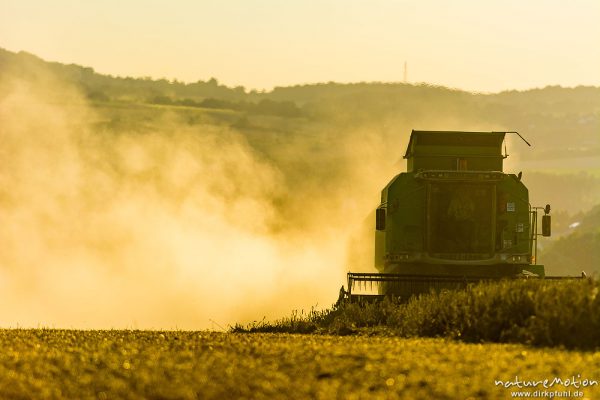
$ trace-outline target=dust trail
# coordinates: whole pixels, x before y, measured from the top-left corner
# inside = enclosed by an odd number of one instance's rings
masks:
[[[0,239],[4,245],[0,255],[0,326],[100,328],[210,328],[212,319],[223,325],[265,317],[271,318],[314,305],[328,306],[333,302],[346,270],[346,242],[354,226],[363,219],[377,196],[378,181],[367,184],[369,196],[357,196],[373,171],[356,164],[350,169],[337,164],[342,190],[333,182],[320,189],[311,184],[315,179],[288,179],[276,164],[257,153],[239,132],[214,125],[186,125],[173,115],[135,132],[114,132],[98,123],[100,118],[76,92],[49,78],[33,84],[15,81],[0,98],[0,222]],[[311,157],[302,143],[288,143],[287,157]],[[300,230],[281,221],[304,221]],[[347,155],[356,150],[349,142],[341,151]],[[375,147],[361,152],[365,158],[379,150]]]
[[[0,253],[0,326],[44,326],[90,328],[209,328],[214,320],[222,326],[266,317],[270,319],[289,314],[290,310],[331,306],[348,270],[369,270],[373,264],[373,218],[369,216],[378,203],[380,190],[405,166],[401,158],[411,129],[480,129],[482,125],[452,117],[424,115],[409,120],[389,114],[378,120],[365,116],[355,125],[343,106],[331,122],[307,122],[287,136],[261,131],[259,138],[207,119],[192,123],[182,115],[159,107],[140,113],[133,105],[107,104],[114,116],[125,120],[117,128],[98,107],[91,107],[78,92],[41,69],[31,81],[0,82],[0,239],[4,249]]]

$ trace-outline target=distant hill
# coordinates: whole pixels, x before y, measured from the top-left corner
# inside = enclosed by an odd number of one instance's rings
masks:
[[[380,82],[345,84],[332,82],[279,87],[267,92],[248,91],[243,87],[226,87],[213,78],[192,83],[145,78],[117,77],[96,73],[92,68],[45,61],[34,55],[24,52],[14,53],[0,48],[0,91],[7,91],[12,80],[24,80],[33,84],[40,83],[50,75],[80,90],[104,118],[103,126],[111,131],[142,129],[167,111],[176,113],[191,124],[201,121],[228,126],[243,133],[252,145],[290,174],[298,174],[298,160],[293,160],[273,148],[287,142],[289,148],[297,148],[297,141],[301,139],[313,153],[323,156],[324,166],[313,160],[305,162],[320,179],[332,184],[340,160],[355,156],[349,149],[357,142],[380,143],[382,148],[377,150],[382,164],[394,165],[397,170],[403,169],[402,153],[411,129],[474,130],[518,130],[532,143],[531,149],[513,135],[509,144],[507,170],[524,171],[524,181],[530,189],[531,201],[536,205],[551,203],[554,209],[568,214],[561,223],[578,212],[590,209],[600,197],[600,87],[585,87],[565,88],[556,86],[527,90],[485,94],[423,84],[385,83]],[[324,175],[325,164],[332,175]]]
[[[92,68],[73,64],[67,65],[55,62],[47,62],[36,56],[26,52],[14,53],[0,48],[0,67],[5,77],[11,76],[32,81],[43,78],[49,71],[57,77],[78,87],[92,99],[113,100],[144,101],[156,96],[171,96],[175,98],[189,98],[197,100],[209,97],[232,100],[239,100],[244,99],[248,96],[243,88],[229,88],[220,84],[214,79],[189,84],[163,79],[155,80],[148,78],[115,77],[96,73]]]
[[[384,83],[379,82],[347,84],[325,83],[278,87],[269,92],[259,93],[255,91],[248,92],[243,86],[232,88],[220,84],[213,78],[193,83],[146,78],[116,77],[96,73],[92,68],[46,61],[26,52],[14,53],[0,48],[0,68],[3,72],[0,82],[10,77],[36,81],[47,71],[79,88],[92,100],[168,104],[202,107],[275,114],[293,117],[302,115],[350,125],[378,123],[382,125],[397,124],[399,120],[411,123],[414,128],[428,129],[433,128],[519,130],[533,143],[535,151],[525,153],[528,159],[553,160],[581,157],[600,157],[600,87],[587,87],[565,88],[554,86],[523,91],[508,91],[492,94],[471,93],[460,90],[422,84]],[[262,101],[262,109],[254,107]],[[464,126],[466,120],[472,126]]]

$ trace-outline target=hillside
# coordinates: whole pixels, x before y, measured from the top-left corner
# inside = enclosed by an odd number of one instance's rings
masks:
[[[344,165],[358,154],[343,154],[347,148],[364,139],[377,149],[378,163],[386,165],[390,173],[404,166],[401,157],[410,129],[443,129],[518,130],[534,145],[530,149],[515,137],[509,137],[507,170],[524,170],[524,179],[530,190],[532,204],[552,203],[553,209],[566,214],[555,221],[562,225],[574,214],[592,208],[600,196],[600,87],[565,88],[554,86],[539,89],[483,94],[421,84],[377,83],[338,84],[334,82],[275,88],[268,92],[247,91],[244,87],[228,88],[213,78],[186,84],[175,80],[107,76],[97,73],[92,68],[46,61],[26,52],[15,53],[0,49],[0,90],[5,93],[10,92],[15,80],[43,86],[49,77],[63,85],[74,88],[84,95],[101,115],[100,128],[113,132],[130,130],[143,131],[153,122],[160,125],[160,118],[166,114],[177,114],[190,125],[205,123],[229,127],[244,134],[252,146],[283,169],[286,177],[293,177],[300,163],[304,169],[316,165],[313,176],[322,184],[336,178],[335,160]],[[273,145],[294,147],[300,142],[314,150],[319,149],[309,163],[290,162],[289,153],[296,153],[290,148],[284,151],[274,150]]]
[[[600,87],[563,88],[556,86],[530,90],[483,94],[421,84],[379,83],[339,84],[335,82],[279,87],[267,92],[248,91],[243,87],[228,88],[213,78],[188,84],[174,80],[109,76],[97,73],[92,68],[46,61],[26,52],[13,53],[0,48],[0,91],[9,92],[15,80],[43,86],[49,77],[84,94],[100,116],[97,128],[107,132],[145,131],[151,127],[159,129],[165,115],[176,115],[190,126],[205,124],[231,128],[243,134],[251,146],[276,165],[292,185],[299,180],[298,171],[312,171],[310,188],[340,185],[334,180],[346,175],[345,167],[361,153],[354,153],[355,144],[365,141],[371,152],[361,156],[378,171],[388,171],[388,176],[405,166],[401,158],[410,129],[503,130],[519,130],[534,146],[529,148],[517,138],[509,136],[507,170],[524,171],[524,180],[530,189],[531,203],[535,205],[550,203],[558,213],[554,221],[560,234],[575,214],[588,210],[596,204],[600,194]],[[289,157],[304,148],[311,148],[310,160]],[[380,183],[385,185],[386,177],[381,177]]]
[[[380,191],[395,174],[404,169],[404,151],[411,129],[475,130],[519,130],[532,144],[531,149],[515,136],[508,136],[506,171],[522,172],[533,205],[552,204],[556,236],[566,234],[575,216],[596,206],[600,195],[600,87],[556,87],[489,94],[473,93],[441,87],[395,83],[313,84],[281,88],[262,93],[226,87],[214,79],[192,83],[101,75],[86,67],[47,62],[31,54],[0,50],[0,125],[3,136],[3,162],[0,168],[0,237],[8,250],[0,258],[10,284],[5,290],[6,303],[34,307],[51,302],[26,322],[20,307],[4,308],[5,320],[36,326],[45,321],[59,321],[65,326],[93,327],[84,316],[91,305],[98,309],[98,323],[127,327],[132,315],[139,316],[140,326],[169,326],[183,319],[191,327],[202,326],[217,313],[229,321],[243,320],[258,308],[270,317],[315,304],[331,304],[348,268],[363,270],[372,268],[372,257],[357,258],[347,250],[366,251],[372,244],[371,227],[365,237],[356,234],[379,200]],[[27,287],[36,281],[30,305],[21,302],[19,287]],[[57,283],[70,281],[74,271],[79,271],[82,284],[67,288]],[[100,299],[90,287],[114,294],[114,304]],[[562,265],[577,274],[583,266],[567,260]],[[197,304],[219,304],[219,311],[198,309]],[[179,315],[148,311],[178,309]],[[540,261],[546,264],[550,257],[542,253]],[[550,251],[548,239],[539,241]],[[253,297],[252,305],[239,299]],[[137,268],[143,269],[143,285]],[[258,278],[249,281],[248,271]]]

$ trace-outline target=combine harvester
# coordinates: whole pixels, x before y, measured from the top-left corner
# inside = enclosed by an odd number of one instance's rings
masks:
[[[537,264],[537,236],[551,236],[550,205],[535,207],[530,205],[528,190],[521,180],[521,172],[517,175],[503,172],[503,160],[508,156],[502,146],[506,133],[514,133],[530,145],[518,132],[413,131],[404,157],[407,161],[407,171],[395,176],[381,192],[381,203],[376,210],[375,251],[375,267],[380,273],[348,273],[347,290],[342,287],[339,302],[371,300],[388,296],[406,298],[433,290],[463,288],[469,283],[490,280],[525,278],[563,279],[572,277],[546,277],[543,265]],[[543,211],[541,233],[538,233],[538,216]],[[360,293],[375,288],[378,294]]]

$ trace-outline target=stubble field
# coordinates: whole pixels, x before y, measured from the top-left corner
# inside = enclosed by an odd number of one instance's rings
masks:
[[[502,344],[470,344],[441,339],[408,339],[383,335],[371,336],[364,334],[348,336],[271,334],[246,334],[180,331],[132,331],[126,330],[86,331],[37,329],[31,330],[13,329],[0,331],[0,398],[75,398],[82,399],[147,398],[151,399],[298,398],[331,399],[335,398],[430,399],[509,398],[521,390],[513,386],[507,388],[494,384],[497,380],[516,382],[549,380],[545,389],[542,382],[524,392],[546,391],[556,397],[570,390],[570,397],[600,398],[599,385],[585,385],[585,380],[599,380],[600,353]],[[550,384],[555,377],[564,380],[574,378],[576,382]]]

